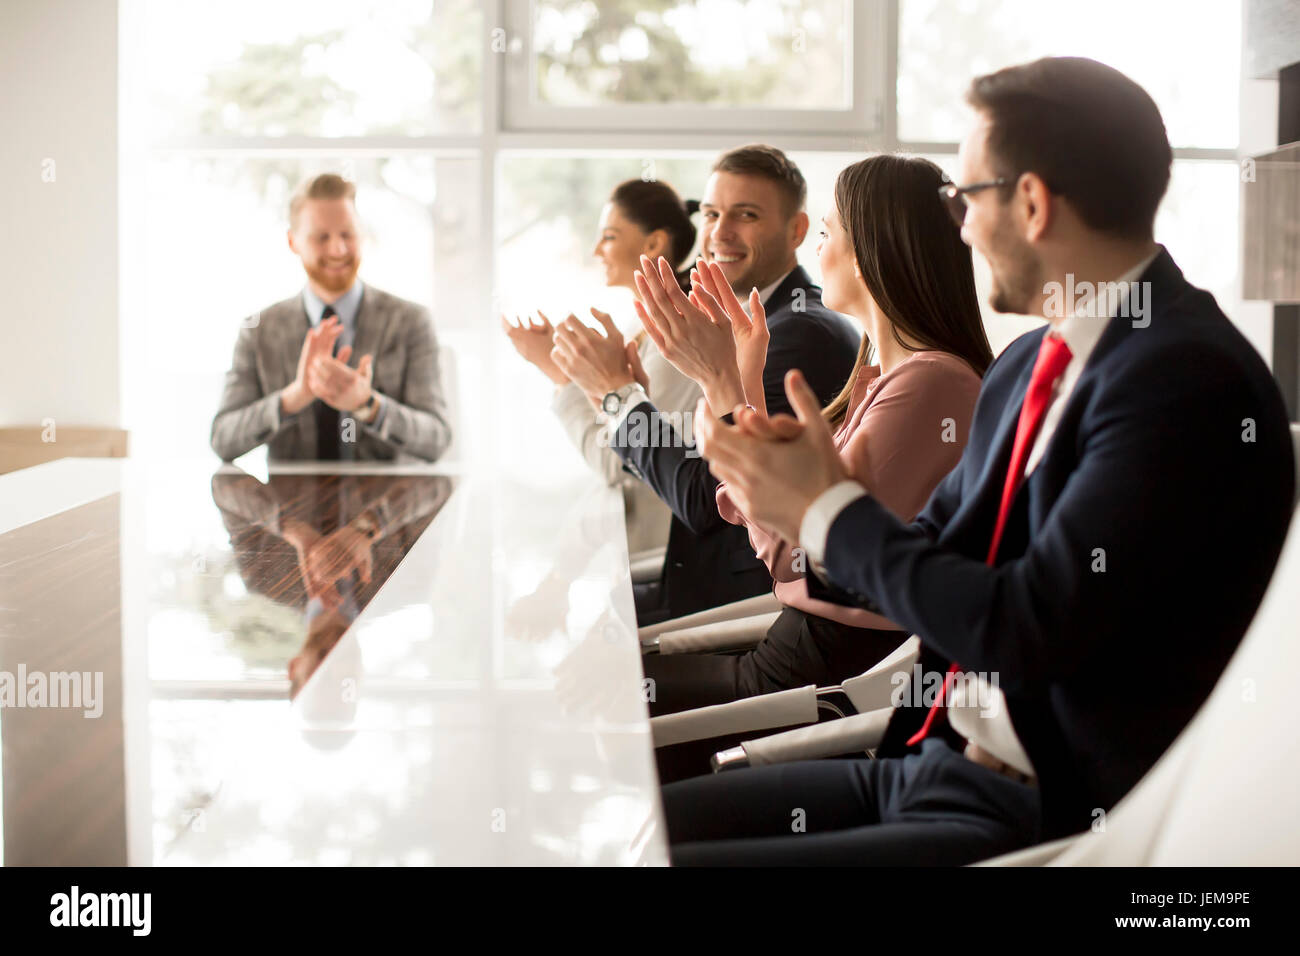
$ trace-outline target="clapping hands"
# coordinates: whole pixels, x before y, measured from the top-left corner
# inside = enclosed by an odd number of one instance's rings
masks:
[[[764,305],[756,287],[749,292],[749,312],[745,311],[718,264],[700,259],[690,275],[692,286],[691,300],[706,311],[714,323],[729,325],[735,346],[736,359],[747,403],[765,415],[766,405],[763,378],[770,338]]]
[[[592,307],[591,313],[603,329],[603,333],[587,326],[571,315],[556,327],[551,358],[564,373],[587,394],[588,398],[598,407],[602,396],[637,382],[645,389],[649,389],[648,378],[642,366],[635,342],[627,342],[608,314]]]
[[[737,506],[756,523],[791,542],[799,541],[801,524],[808,507],[826,490],[850,476],[835,446],[830,428],[822,416],[820,403],[800,372],[791,370],[785,380],[786,393],[797,416],[779,415],[770,418],[748,409],[738,410],[734,427],[714,419],[706,407],[696,410],[695,435],[702,456],[708,460],[711,473],[728,484],[728,491]]]
[[[769,335],[761,302],[756,290],[751,293],[751,314],[747,316],[718,266],[700,259],[691,273],[692,292],[683,293],[670,264],[661,256],[656,264],[644,255],[634,279],[640,298],[635,308],[643,326],[664,357],[685,375],[700,384],[710,408],[725,412],[747,403],[764,410],[761,383]]]
[[[281,393],[281,408],[285,414],[295,414],[308,406],[316,398],[343,412],[351,412],[368,403],[371,397],[373,372],[371,354],[363,355],[355,370],[346,364],[352,352],[352,346],[344,346],[335,357],[332,351],[344,327],[336,315],[322,321],[308,332],[301,348],[295,378]]]
[[[531,317],[527,317],[527,325],[520,319],[510,320],[504,315],[500,316],[501,325],[514,348],[524,359],[535,366],[557,385],[566,385],[570,378],[552,361],[551,354],[554,344],[554,328],[546,315],[539,310],[540,322],[534,322]]]

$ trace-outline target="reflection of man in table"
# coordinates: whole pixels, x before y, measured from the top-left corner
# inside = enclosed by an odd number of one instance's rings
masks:
[[[273,475],[267,485],[240,471],[223,470],[212,477],[213,496],[229,533],[237,566],[248,590],[303,611],[307,624],[306,641],[288,666],[293,697],[373,597],[450,496],[452,481],[444,476],[409,476]]]
[[[436,460],[450,443],[451,428],[440,377],[437,342],[428,310],[362,282],[358,277],[361,255],[360,231],[356,219],[354,183],[327,172],[300,186],[290,201],[288,243],[308,275],[304,292],[265,309],[241,327],[210,437],[212,449],[227,461],[266,443],[270,459],[363,460]]]

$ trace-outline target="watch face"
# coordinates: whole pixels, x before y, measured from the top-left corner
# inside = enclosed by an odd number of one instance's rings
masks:
[[[610,392],[605,395],[602,401],[602,408],[608,414],[613,414],[617,412],[620,406],[620,398],[616,392]]]

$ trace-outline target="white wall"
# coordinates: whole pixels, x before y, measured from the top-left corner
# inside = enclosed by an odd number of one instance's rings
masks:
[[[0,321],[5,369],[0,381],[0,425],[35,424],[52,417],[58,425],[119,425],[118,143],[117,82],[118,17],[116,0],[4,0],[0,5],[0,164],[3,202],[0,206]]]

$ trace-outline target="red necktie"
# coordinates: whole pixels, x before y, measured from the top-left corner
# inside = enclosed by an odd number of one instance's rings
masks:
[[[1026,463],[1046,410],[1050,403],[1054,386],[1073,356],[1065,341],[1053,332],[1043,338],[1020,413],[1009,466],[1004,485],[999,511],[986,561],[989,566],[993,566],[1014,495],[1024,475]],[[946,674],[940,695],[929,711],[921,729],[907,741],[908,747],[917,744],[926,737],[939,712],[946,707],[946,700],[959,665],[953,661]]]

